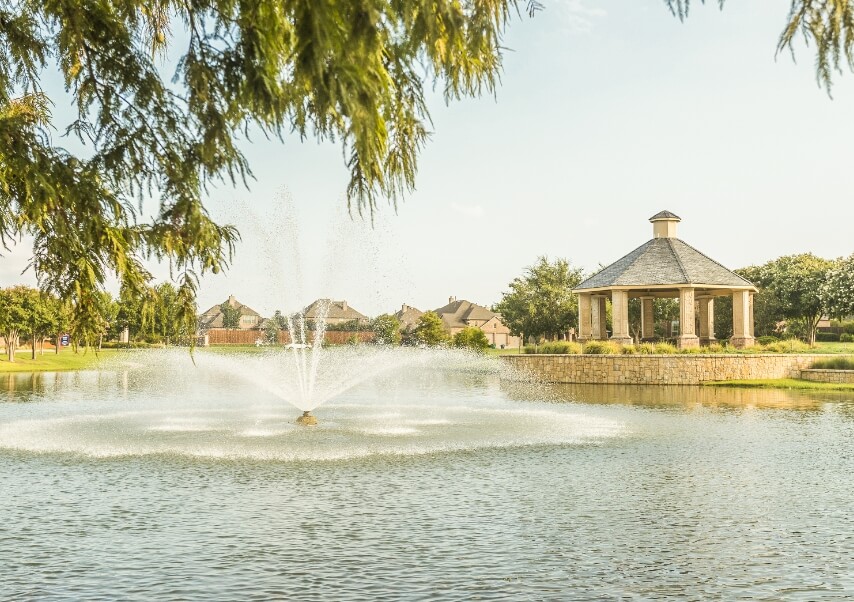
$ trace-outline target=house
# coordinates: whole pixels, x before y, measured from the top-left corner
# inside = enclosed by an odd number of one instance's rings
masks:
[[[418,324],[419,319],[424,313],[416,308],[403,304],[400,310],[392,315],[400,322],[402,331],[409,332],[413,330]]]
[[[442,320],[446,330],[452,336],[467,327],[473,327],[480,328],[485,333],[489,343],[497,348],[518,347],[521,341],[519,337],[511,335],[510,330],[501,320],[501,316],[484,307],[465,300],[458,300],[454,297],[450,297],[448,304],[438,309],[434,310]]]
[[[238,329],[243,330],[259,329],[263,320],[259,313],[236,300],[236,298],[231,294],[224,303],[228,303],[228,305],[239,310],[239,316]],[[202,331],[224,328],[223,319],[223,314],[221,308],[222,303],[212,307],[199,316],[199,329]]]
[[[366,324],[370,321],[368,317],[348,305],[347,300],[337,301],[326,299],[317,299],[303,310],[303,314],[306,321],[318,320],[325,317],[326,324],[331,325],[354,321],[358,321],[361,324]]]

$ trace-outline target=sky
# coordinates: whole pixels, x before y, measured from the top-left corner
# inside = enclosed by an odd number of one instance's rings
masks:
[[[488,306],[498,301],[510,282],[541,256],[565,259],[589,272],[616,260],[653,236],[649,217],[666,208],[680,216],[679,237],[732,269],[762,263],[782,255],[809,252],[828,258],[854,254],[854,192],[851,185],[854,162],[854,78],[850,72],[836,78],[832,99],[816,82],[811,48],[775,56],[776,42],[787,17],[789,1],[728,0],[723,10],[695,2],[685,23],[673,17],[660,0],[544,0],[546,9],[530,19],[526,14],[509,23],[502,81],[496,95],[445,104],[440,94],[431,92],[432,136],[420,158],[416,190],[395,208],[382,204],[373,222],[349,217],[344,194],[349,174],[339,145],[288,138],[283,143],[258,137],[241,145],[256,178],[247,188],[212,188],[206,203],[214,219],[236,225],[243,237],[228,273],[203,277],[198,295],[201,312],[231,295],[264,315],[296,310],[319,297],[341,299],[368,316],[397,311],[403,303],[425,310],[443,306],[451,295]],[[31,272],[22,273],[31,252],[25,240],[0,260],[0,285],[35,282]],[[166,266],[150,266],[159,281],[170,277]]]

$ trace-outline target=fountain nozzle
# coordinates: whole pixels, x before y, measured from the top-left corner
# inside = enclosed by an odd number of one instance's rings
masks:
[[[317,418],[308,411],[304,411],[302,415],[296,419],[296,424],[303,426],[317,426],[318,422]]]

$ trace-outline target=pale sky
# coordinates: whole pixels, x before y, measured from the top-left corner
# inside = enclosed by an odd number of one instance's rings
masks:
[[[679,237],[732,269],[763,262],[782,255],[809,251],[828,258],[854,253],[854,206],[851,179],[854,163],[854,77],[838,75],[832,99],[816,83],[812,50],[799,47],[796,64],[787,53],[775,58],[776,41],[786,19],[789,1],[728,0],[724,10],[695,3],[685,24],[670,15],[662,0],[545,0],[546,11],[513,21],[507,33],[503,82],[496,96],[444,105],[439,93],[430,97],[434,133],[421,157],[416,190],[395,211],[383,205],[374,225],[347,217],[344,196],[348,175],[340,146],[288,139],[283,144],[259,138],[242,146],[257,179],[247,189],[213,189],[207,204],[214,218],[237,225],[244,237],[228,274],[204,277],[200,290],[200,311],[221,302],[230,294],[267,316],[277,309],[291,312],[320,296],[342,299],[369,316],[396,311],[403,302],[425,310],[443,306],[451,295],[488,306],[499,300],[511,281],[540,255],[565,258],[589,271],[615,260],[652,237],[648,217],[666,208],[682,217]],[[31,251],[24,243],[0,260],[0,285],[34,281],[31,274],[20,275]],[[164,267],[152,267],[159,279],[169,277]]]

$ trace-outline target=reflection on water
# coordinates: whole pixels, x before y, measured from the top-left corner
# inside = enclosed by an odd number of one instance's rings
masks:
[[[293,408],[245,380],[207,370],[144,364],[113,371],[1,376],[0,385],[0,599],[59,599],[518,600],[686,599],[843,600],[854,599],[854,404],[849,393],[707,388],[508,384],[480,363],[398,370],[365,382],[318,408],[319,428],[295,428]]]
[[[841,407],[850,407],[854,399],[851,391],[814,391],[783,389],[767,389],[703,386],[680,386],[606,385],[576,384],[556,384],[552,385],[540,385],[551,399],[598,404],[613,404],[678,409],[696,405],[712,408],[739,408],[782,409],[806,411],[819,410],[829,402],[837,403]],[[514,396],[526,399],[525,387],[521,387]]]

